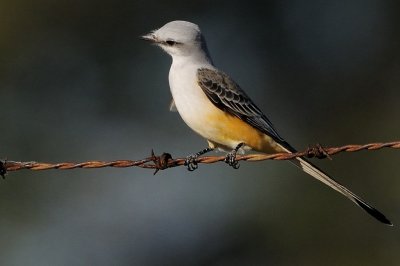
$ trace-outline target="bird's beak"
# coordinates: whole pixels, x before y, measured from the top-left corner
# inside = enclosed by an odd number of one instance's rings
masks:
[[[151,43],[156,43],[154,44],[158,43],[158,41],[154,34],[153,33],[149,33],[149,34],[141,36],[140,37],[141,40],[147,41]]]

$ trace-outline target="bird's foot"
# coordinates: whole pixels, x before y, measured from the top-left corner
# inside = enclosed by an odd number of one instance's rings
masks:
[[[198,168],[198,164],[196,160],[197,160],[198,156],[197,154],[192,154],[188,156],[187,156],[185,160],[184,164],[187,168],[189,171],[193,171],[197,169]]]
[[[238,151],[244,144],[245,143],[239,143],[236,147],[235,149],[234,149],[226,155],[224,162],[235,169],[238,169],[240,166],[239,162],[236,160],[236,156]]]
[[[192,154],[186,157],[184,164],[187,168],[189,171],[193,171],[197,169],[198,167],[198,165],[197,158],[202,155],[213,150],[214,149],[209,147],[207,148],[206,148],[201,151],[194,154]]]

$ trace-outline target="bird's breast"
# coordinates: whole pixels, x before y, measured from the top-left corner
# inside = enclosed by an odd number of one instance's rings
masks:
[[[209,110],[209,109],[214,107],[197,83],[197,69],[183,68],[178,70],[178,69],[171,68],[169,78],[170,88],[177,110],[187,125],[200,134],[205,125],[206,114]]]

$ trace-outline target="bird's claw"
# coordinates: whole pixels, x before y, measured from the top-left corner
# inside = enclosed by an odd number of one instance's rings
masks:
[[[213,148],[209,147],[206,148],[194,154],[192,154],[186,157],[184,164],[184,166],[187,166],[187,168],[189,171],[193,171],[197,169],[198,167],[198,163],[197,161],[198,157],[213,150]]]
[[[224,161],[226,163],[230,166],[234,168],[234,169],[238,169],[240,166],[239,162],[236,159],[236,155],[237,151],[235,150],[233,150],[233,151],[227,154]]]
[[[197,169],[198,168],[198,164],[197,161],[196,161],[199,155],[195,154],[194,154],[187,156],[184,163],[184,167],[185,165],[189,171],[193,171]]]
[[[235,169],[237,169],[241,166],[240,165],[236,159],[236,157],[238,150],[245,144],[243,143],[239,143],[233,150],[226,155],[224,162]]]

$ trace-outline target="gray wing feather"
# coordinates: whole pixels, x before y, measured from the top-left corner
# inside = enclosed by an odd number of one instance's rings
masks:
[[[177,107],[176,109],[175,101],[172,99],[170,103],[169,110],[172,112],[177,112]]]
[[[229,113],[242,119],[265,134],[270,136],[281,144],[288,145],[279,135],[272,124],[268,119],[239,86],[227,75],[221,71],[204,68],[200,68],[197,73],[198,83],[199,85],[210,100],[219,108]],[[289,146],[286,148],[293,148]]]

